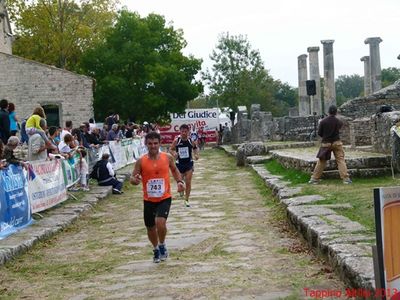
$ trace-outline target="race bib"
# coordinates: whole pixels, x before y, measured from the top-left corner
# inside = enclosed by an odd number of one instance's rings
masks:
[[[179,147],[178,149],[179,157],[180,159],[189,158],[189,148],[187,147]]]
[[[149,197],[156,198],[161,197],[164,195],[165,189],[165,183],[163,178],[157,178],[155,179],[150,179],[147,183],[147,193]]]

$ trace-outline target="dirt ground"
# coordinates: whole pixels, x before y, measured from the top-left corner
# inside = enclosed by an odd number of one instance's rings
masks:
[[[152,261],[152,250],[143,224],[141,187],[125,186],[123,195],[114,195],[99,203],[94,210],[68,229],[49,241],[40,244],[26,254],[0,268],[0,299],[217,299],[310,299],[317,292],[337,293],[345,288],[331,270],[310,252],[297,235],[288,229],[284,221],[276,217],[276,205],[271,205],[271,199],[266,192],[261,191],[250,169],[236,167],[234,161],[219,150],[206,150],[195,166],[191,208],[184,207],[182,199],[175,193],[168,223],[167,246],[171,254],[167,261],[156,265]]]

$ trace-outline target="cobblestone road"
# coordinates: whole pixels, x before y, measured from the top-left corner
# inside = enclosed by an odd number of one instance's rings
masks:
[[[269,197],[256,186],[255,177],[249,169],[235,167],[234,161],[218,150],[207,150],[196,164],[191,202],[192,208],[184,208],[182,199],[174,195],[168,226],[167,245],[170,251],[170,259],[159,264],[152,264],[152,250],[147,238],[142,218],[141,187],[126,186],[124,195],[112,196],[103,201],[90,213],[70,228],[51,240],[36,247],[21,257],[1,268],[0,275],[0,298],[13,299],[150,299],[307,299],[303,288],[335,291],[344,289],[343,285],[319,260],[309,253],[296,236],[285,228],[284,223],[275,217],[271,205],[264,205]]]

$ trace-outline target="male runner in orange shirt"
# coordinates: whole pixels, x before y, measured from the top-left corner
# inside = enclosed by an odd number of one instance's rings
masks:
[[[144,198],[144,220],[147,231],[148,237],[154,248],[153,253],[154,254],[153,261],[155,263],[166,260],[168,253],[165,243],[165,239],[167,231],[166,223],[171,205],[171,191],[169,169],[177,183],[178,188],[178,192],[182,192],[185,188],[181,175],[175,165],[174,159],[169,153],[160,152],[160,134],[156,132],[150,132],[145,137],[145,143],[148,149],[148,153],[142,156],[136,163],[129,182],[137,186],[142,181]]]

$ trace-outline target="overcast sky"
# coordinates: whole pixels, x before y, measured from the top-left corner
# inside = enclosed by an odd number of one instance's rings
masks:
[[[319,56],[320,73],[323,77],[323,61],[321,40],[330,39],[336,40],[333,45],[335,70],[335,76],[357,74],[363,76],[363,64],[360,60],[361,56],[369,55],[369,47],[363,41],[368,37],[381,37],[383,41],[380,45],[381,61],[381,68],[394,67],[400,68],[400,60],[396,59],[400,52],[400,0],[309,0],[250,0],[246,1],[240,0],[121,0],[122,4],[144,17],[153,12],[164,16],[168,22],[173,22],[173,27],[182,29],[188,45],[184,52],[203,59],[203,69],[211,67],[210,54],[216,46],[218,35],[223,32],[228,32],[232,35],[242,34],[246,36],[253,49],[258,49],[266,67],[273,77],[296,87],[298,86],[297,57],[302,54],[307,54],[307,47],[314,46],[320,46]]]

